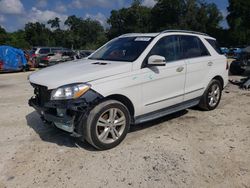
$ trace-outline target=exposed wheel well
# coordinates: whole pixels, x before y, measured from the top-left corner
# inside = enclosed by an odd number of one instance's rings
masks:
[[[218,80],[221,84],[223,89],[224,87],[224,81],[222,77],[221,76],[217,76],[212,79]]]
[[[112,95],[111,95],[105,98],[107,99],[111,99],[116,100],[124,104],[128,109],[130,113],[132,119],[133,119],[135,111],[134,108],[133,104],[130,99],[123,95],[118,94]]]

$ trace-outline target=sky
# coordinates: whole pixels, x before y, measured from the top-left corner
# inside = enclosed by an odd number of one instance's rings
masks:
[[[66,20],[69,15],[75,15],[79,17],[88,18],[94,19],[99,21],[105,27],[107,27],[107,19],[110,15],[110,11],[114,9],[119,9],[123,7],[127,7],[131,4],[132,0],[0,0],[0,25],[4,28],[9,32],[12,32],[24,28],[25,23],[30,22],[39,22],[46,23],[50,19],[57,17],[59,17],[62,23]],[[206,0],[206,2],[211,3],[211,2],[216,3],[218,7],[221,11],[224,17],[227,15],[226,7],[228,6],[228,0]],[[146,6],[151,7],[155,4],[155,0],[142,0],[142,4]],[[224,27],[228,27],[225,19],[221,24]]]

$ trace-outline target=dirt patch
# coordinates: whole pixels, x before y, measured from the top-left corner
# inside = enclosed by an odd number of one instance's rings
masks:
[[[5,187],[97,187],[198,187],[250,187],[250,108],[249,101],[250,91],[244,91],[233,85],[228,85],[224,92],[220,106],[214,111],[206,112],[196,109],[189,109],[143,124],[132,127],[130,132],[122,144],[112,150],[99,152],[93,149],[89,144],[78,141],[59,130],[49,126],[44,126],[37,113],[26,104],[33,92],[27,81],[28,73],[17,73],[0,75],[1,84],[0,101],[0,130],[1,134],[0,141],[0,188]]]

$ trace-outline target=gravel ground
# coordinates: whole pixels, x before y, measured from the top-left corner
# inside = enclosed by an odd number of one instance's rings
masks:
[[[122,144],[112,150],[104,151],[96,151],[90,145],[81,142],[54,128],[44,126],[36,112],[28,106],[27,102],[33,91],[27,80],[28,73],[0,74],[0,188],[5,187],[92,187],[169,187],[216,187],[220,188],[239,187],[245,188],[250,187],[250,91],[244,91],[233,85],[229,85],[224,91],[220,106],[214,111],[206,112],[195,109],[188,109],[160,119],[133,127]]]

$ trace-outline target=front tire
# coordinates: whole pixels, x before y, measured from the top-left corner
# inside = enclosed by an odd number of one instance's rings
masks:
[[[222,83],[215,79],[213,79],[209,84],[206,90],[203,95],[199,104],[199,107],[204,110],[210,111],[215,109],[219,104],[221,99],[222,91]]]
[[[121,143],[125,138],[130,126],[130,115],[128,110],[125,105],[115,100],[108,100],[99,104],[92,109],[89,114],[86,120],[84,127],[84,132],[85,138],[91,145],[100,150],[104,150],[113,148]]]

